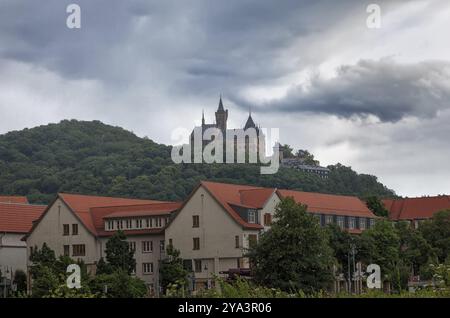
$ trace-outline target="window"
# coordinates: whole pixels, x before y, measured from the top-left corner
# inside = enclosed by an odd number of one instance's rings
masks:
[[[257,242],[257,235],[255,234],[249,234],[248,237],[249,243],[249,247],[251,248],[255,246],[256,246]]]
[[[78,224],[72,224],[72,235],[78,235]]]
[[[345,220],[344,216],[337,216],[337,225],[342,229],[344,229],[345,225]]]
[[[170,237],[169,242],[169,246],[172,246],[173,248],[173,241]]]
[[[162,254],[165,250],[165,242],[166,241],[162,240],[160,242],[160,251]]]
[[[239,236],[235,236],[235,248],[239,248],[240,247],[240,243]]]
[[[142,252],[145,253],[149,253],[153,251],[153,242],[151,241],[143,241],[142,244]]]
[[[85,256],[85,245],[83,244],[72,245],[73,252],[72,250],[72,256]]]
[[[106,229],[108,230],[112,230],[114,227],[114,222],[110,220],[106,222]]]
[[[198,259],[197,259],[195,260],[194,261],[194,268],[195,272],[200,273],[198,272],[202,272],[202,261]]]
[[[128,242],[129,248],[129,250],[135,252],[136,250],[136,242]]]
[[[254,210],[249,210],[248,213],[248,223],[256,223],[256,211]]]
[[[151,219],[146,219],[146,227],[149,228],[151,227]]]
[[[356,225],[355,217],[349,217],[348,222],[348,228],[351,229],[355,229]]]
[[[136,222],[136,228],[142,228],[142,219],[137,219]]]
[[[375,224],[375,219],[369,219],[369,228],[373,227]]]
[[[200,238],[196,237],[198,238],[193,238],[193,250],[199,250],[200,248]]]
[[[152,274],[153,272],[153,263],[144,263],[142,264],[143,268],[143,274]]]
[[[198,228],[199,226],[199,217],[198,215],[194,215],[192,216],[193,222],[193,228]]]
[[[325,223],[326,225],[334,223],[333,222],[333,216],[331,215],[325,215]]]
[[[359,218],[359,227],[361,230],[365,230],[366,228],[366,219],[364,218]]]
[[[68,236],[70,233],[69,234],[70,229],[69,224],[63,224],[63,234],[64,236]]]
[[[264,216],[264,225],[266,226],[270,226],[272,223],[272,215],[269,213],[265,213]]]
[[[64,245],[63,248],[64,249],[63,254],[65,256],[70,256],[70,245]]]
[[[121,220],[117,220],[117,228],[119,229],[123,229],[123,221]]]
[[[132,228],[132,220],[126,220],[126,228],[128,229]]]

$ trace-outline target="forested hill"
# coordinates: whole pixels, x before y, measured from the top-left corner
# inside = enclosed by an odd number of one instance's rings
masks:
[[[109,126],[97,121],[88,122],[84,121],[66,120],[59,123],[11,132],[0,136],[0,194],[15,195],[26,195],[31,202],[48,203],[57,192],[63,192],[169,200],[183,200],[200,180],[209,180],[320,192],[364,196],[368,195],[393,196],[393,192],[377,181],[375,176],[358,174],[350,168],[339,164],[328,167],[332,170],[328,179],[324,180],[314,175],[281,168],[276,175],[260,175],[258,167],[253,165],[203,164],[189,164],[177,165],[172,162],[170,156],[171,147],[156,143],[146,138],[140,138],[130,132],[118,127]]]

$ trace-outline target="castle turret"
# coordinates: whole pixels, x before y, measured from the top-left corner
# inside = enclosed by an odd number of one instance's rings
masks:
[[[216,120],[216,124],[217,128],[221,129],[222,131],[226,131],[227,127],[228,112],[229,111],[224,109],[222,101],[222,98],[220,97],[218,109],[215,114]]]

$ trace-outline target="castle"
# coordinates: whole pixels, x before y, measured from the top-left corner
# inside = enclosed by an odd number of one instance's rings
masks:
[[[245,156],[245,162],[254,163],[249,156],[250,150],[253,150],[256,155],[257,160],[260,158],[259,149],[265,149],[265,137],[260,127],[255,124],[250,111],[246,122],[243,128],[233,129],[229,129],[227,126],[228,114],[228,109],[225,109],[223,103],[221,95],[220,97],[218,107],[215,113],[215,123],[209,124],[205,122],[204,112],[202,112],[202,119],[201,126],[194,127],[190,137],[190,146],[193,154],[197,150],[194,140],[194,136],[201,133],[202,138],[201,147],[201,151],[203,152],[206,146],[215,140],[213,136],[212,138],[205,137],[207,130],[214,132],[219,132],[222,136],[224,160],[225,162],[227,145],[230,147],[229,143],[232,142],[234,151],[233,162],[240,162],[238,159],[238,151],[242,151]],[[261,155],[265,155],[264,151]]]

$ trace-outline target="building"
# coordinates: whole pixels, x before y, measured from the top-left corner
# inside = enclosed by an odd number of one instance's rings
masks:
[[[308,173],[313,173],[317,175],[322,178],[327,179],[330,172],[330,169],[321,166],[305,164],[302,159],[296,158],[281,158],[280,161],[281,167],[289,168],[299,170]]]
[[[228,109],[225,110],[221,97],[220,96],[218,108],[215,114],[215,122],[211,124],[207,124],[205,121],[204,113],[202,113],[202,125],[194,128],[190,136],[190,147],[193,159],[195,158],[194,154],[200,150],[203,152],[206,146],[212,142],[210,138],[205,136],[205,131],[210,130],[210,132],[220,132],[222,136],[223,152],[223,162],[226,162],[226,155],[227,145],[229,149],[234,149],[234,158],[233,162],[239,162],[237,159],[239,151],[245,155],[242,163],[246,162],[256,163],[260,155],[259,149],[264,149],[264,152],[260,154],[265,157],[265,137],[261,129],[261,128],[256,125],[250,112],[243,128],[233,129],[229,129],[227,124],[228,118]],[[251,149],[255,155],[254,162],[250,160],[253,159],[247,155]],[[195,138],[199,134],[202,138],[201,143],[195,144]],[[228,142],[227,141],[227,136],[229,137]]]
[[[307,205],[307,211],[318,216],[322,225],[335,223],[352,233],[360,233],[373,225],[377,217],[356,197],[321,194],[271,188],[266,188],[202,181],[185,201],[168,226],[165,233],[166,244],[170,244],[180,251],[187,267],[192,269],[195,288],[209,287],[212,283],[213,276],[239,269],[248,269],[250,265],[248,260],[244,256],[248,247],[257,242],[262,231],[269,229],[273,220],[276,206],[282,198],[291,197],[297,202]]]
[[[183,204],[165,231],[166,244],[170,244],[180,251],[187,267],[192,269],[195,280],[194,284],[195,288],[210,287],[214,275],[220,276],[220,272],[226,271],[232,268],[249,268],[248,260],[244,258],[244,251],[252,244],[257,242],[260,231],[270,224],[263,222],[268,220],[265,213],[272,214],[275,206],[279,200],[275,193],[275,189],[270,189],[257,187],[209,182],[202,181],[194,190]]]
[[[409,221],[413,227],[418,228],[422,221],[432,218],[435,213],[441,211],[450,209],[450,195],[441,195],[439,196],[422,197],[412,198],[388,199],[381,200],[389,213],[389,219],[396,221]]]
[[[164,228],[168,224],[171,213],[180,207],[180,203],[144,200],[104,197],[60,193],[41,215],[25,238],[28,249],[28,261],[30,255],[35,248],[41,248],[44,242],[58,255],[64,255],[69,256],[74,259],[84,261],[90,273],[95,273],[96,265],[100,258],[105,256],[106,241],[118,230],[123,230],[126,235],[131,249],[135,251],[136,266],[135,274],[146,282],[151,294],[158,285],[158,262],[164,255]]]
[[[21,240],[24,235],[27,234],[32,227],[32,222],[40,217],[46,207],[41,205],[30,205],[25,197],[8,197],[0,196],[0,269],[4,275],[8,272],[11,274],[18,270],[26,271],[27,265],[27,250],[25,242]]]
[[[342,229],[354,234],[358,234],[367,229],[373,226],[377,218],[367,207],[365,203],[358,198],[353,196],[336,195],[288,190],[278,190],[277,193],[280,198],[291,197],[297,202],[307,206],[307,212],[314,214],[318,217],[322,226],[330,224],[336,224]]]

